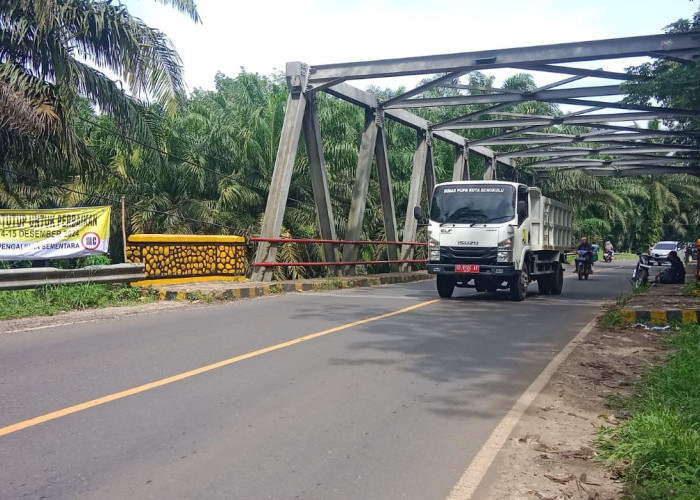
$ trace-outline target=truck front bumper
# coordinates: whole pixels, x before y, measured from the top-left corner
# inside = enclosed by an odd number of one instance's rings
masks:
[[[467,278],[468,277],[472,278],[480,276],[483,277],[491,277],[506,278],[514,276],[516,273],[512,264],[508,265],[479,265],[479,273],[469,273],[455,272],[455,264],[449,264],[427,263],[427,269],[430,274],[454,275]]]

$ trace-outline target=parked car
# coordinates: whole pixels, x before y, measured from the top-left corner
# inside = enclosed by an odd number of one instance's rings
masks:
[[[668,262],[668,255],[671,251],[675,251],[678,253],[678,257],[683,261],[685,259],[684,244],[678,241],[660,241],[653,246],[651,253],[651,261],[656,263],[658,266]]]
[[[697,260],[698,252],[698,247],[695,241],[687,243],[685,248],[686,258],[689,259]]]

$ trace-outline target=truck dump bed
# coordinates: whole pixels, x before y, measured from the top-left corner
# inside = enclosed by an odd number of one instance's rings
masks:
[[[531,244],[532,249],[570,251],[574,247],[573,232],[573,207],[541,195],[538,190],[532,189],[530,195],[532,204]]]
[[[543,238],[543,247],[564,251],[570,250],[574,247],[573,230],[573,208],[570,206],[547,197],[543,197],[544,204],[543,211],[543,225],[544,229]]]

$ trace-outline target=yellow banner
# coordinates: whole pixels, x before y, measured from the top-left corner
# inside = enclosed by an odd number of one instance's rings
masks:
[[[82,208],[39,210],[0,210],[0,260],[30,260],[80,257],[100,253],[107,253],[109,244],[109,234],[111,207],[88,207]]]

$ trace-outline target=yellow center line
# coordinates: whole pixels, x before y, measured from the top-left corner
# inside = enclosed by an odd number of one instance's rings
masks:
[[[432,299],[405,308],[341,325],[257,350],[204,366],[152,382],[75,405],[0,428],[0,437],[78,412],[179,381],[242,361],[333,333],[380,320],[415,310],[439,301],[439,299]]]

